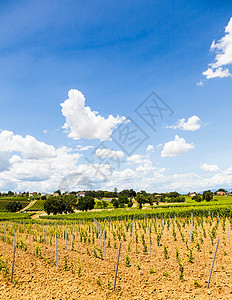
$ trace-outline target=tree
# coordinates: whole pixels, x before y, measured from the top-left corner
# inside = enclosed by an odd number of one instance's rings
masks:
[[[227,193],[227,191],[225,189],[222,188],[218,189],[218,192],[221,192],[219,191]]]
[[[132,207],[133,205],[133,203],[131,199],[130,199],[128,203],[128,207]]]
[[[213,199],[213,194],[209,189],[208,191],[204,191],[203,194],[203,200],[207,201],[208,202]]]
[[[76,206],[77,209],[80,210],[84,211],[91,210],[94,208],[95,202],[94,198],[89,196],[84,196],[86,197],[82,197],[78,198],[78,202]]]
[[[114,208],[118,208],[119,204],[118,200],[114,198],[111,200],[111,202],[114,207]]]
[[[146,203],[146,198],[143,194],[139,194],[135,197],[137,198],[135,198],[139,205],[139,209],[142,209],[142,204]]]
[[[147,198],[147,200],[152,207],[154,200],[154,198],[152,194],[148,194],[146,198]]]
[[[192,199],[198,202],[201,202],[202,200],[202,196],[198,194],[197,195],[192,197]]]
[[[64,209],[64,206],[60,198],[56,197],[54,197],[50,196],[46,201],[45,199],[44,205],[44,209],[47,214],[50,215],[51,213],[54,214],[54,215],[63,213]]]

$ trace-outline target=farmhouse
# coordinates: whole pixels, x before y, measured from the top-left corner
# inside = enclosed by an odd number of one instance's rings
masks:
[[[29,193],[29,197],[33,197],[33,196],[37,195],[37,192],[31,192],[33,193]]]
[[[190,196],[192,197],[196,196],[196,193],[194,191],[193,193],[189,193]]]
[[[76,195],[78,197],[85,197],[85,192],[77,192]]]
[[[223,196],[227,194],[223,191],[217,191],[217,195]]]

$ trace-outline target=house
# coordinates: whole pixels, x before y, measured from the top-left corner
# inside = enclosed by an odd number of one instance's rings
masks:
[[[56,191],[53,195],[53,196],[58,197],[59,197],[59,193],[57,192]]]
[[[192,197],[196,196],[196,193],[194,191],[193,193],[189,193],[190,196]]]
[[[31,192],[33,193],[29,193],[29,197],[33,197],[37,195],[37,192]]]
[[[85,192],[77,192],[76,195],[78,197],[85,197]]]
[[[227,194],[223,191],[217,191],[217,195],[224,196]]]

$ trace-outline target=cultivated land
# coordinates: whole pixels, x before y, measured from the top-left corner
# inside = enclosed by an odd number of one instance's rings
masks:
[[[154,205],[154,209],[116,209],[56,216],[42,216],[46,219],[30,219],[33,214],[0,212],[0,299],[151,299],[231,299],[232,287],[230,280],[232,273],[232,260],[230,240],[228,234],[232,229],[231,215],[232,211],[232,197],[215,197],[214,201],[197,203],[187,196],[186,203]],[[13,284],[9,281],[10,276],[13,250],[13,240],[14,232],[16,232],[16,252]],[[209,289],[206,288],[212,261],[218,238],[220,241]],[[113,286],[119,243],[121,243],[121,249],[116,288],[113,292]],[[57,239],[57,267],[55,251],[55,235]],[[32,206],[41,208],[41,199]]]

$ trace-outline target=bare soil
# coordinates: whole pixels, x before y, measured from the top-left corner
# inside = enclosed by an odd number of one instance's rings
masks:
[[[116,249],[114,245],[114,240],[112,234],[107,227],[106,250],[106,261],[100,258],[100,253],[97,249],[98,258],[94,257],[94,247],[91,241],[81,242],[79,228],[89,229],[89,225],[83,225],[74,229],[72,224],[68,228],[67,250],[63,236],[57,239],[58,249],[58,268],[55,264],[55,243],[52,233],[52,225],[45,226],[46,243],[33,242],[33,235],[38,237],[42,235],[42,228],[35,227],[32,231],[31,238],[31,254],[18,248],[16,250],[14,274],[14,283],[11,283],[0,271],[0,299],[232,299],[232,285],[231,281],[232,269],[232,260],[231,247],[228,242],[227,228],[224,232],[221,225],[217,230],[213,246],[208,233],[213,227],[208,223],[204,223],[207,237],[203,237],[202,226],[194,227],[193,256],[193,263],[189,262],[188,256],[190,252],[187,248],[186,243],[190,246],[189,224],[181,228],[186,241],[182,241],[180,233],[175,224],[176,242],[172,232],[172,222],[169,231],[164,225],[164,234],[161,239],[161,246],[157,245],[157,236],[154,229],[154,220],[149,225],[151,229],[151,256],[149,252],[149,237],[147,229],[137,228],[138,242],[136,248],[136,237],[133,242],[131,230],[127,231],[123,223],[120,223],[124,229],[126,242],[121,235],[121,249],[116,288],[113,292],[113,286],[119,242],[116,235]],[[13,245],[0,240],[0,253],[7,261],[11,272]],[[220,238],[219,246],[209,288],[206,287],[216,244],[218,238]],[[184,280],[180,279],[179,263],[176,257],[176,250],[177,246],[180,260],[184,265]],[[17,242],[21,238],[28,245],[28,233],[17,233]],[[103,238],[94,240],[97,247],[102,250],[104,256]],[[144,235],[148,252],[144,255],[141,240],[142,233]],[[42,258],[33,255],[37,245],[42,251]],[[166,259],[164,253],[164,245],[167,246],[168,254]],[[72,248],[72,239],[71,230],[75,236],[75,241]],[[129,268],[125,264],[127,253],[129,258]],[[162,230],[161,221],[158,221],[158,230]],[[60,224],[60,232],[64,231],[66,227]],[[4,228],[6,223],[1,223],[0,227]],[[110,228],[116,232],[117,228],[115,222],[114,229]],[[110,247],[108,247],[108,237],[110,238]],[[127,248],[130,242],[130,249]]]

